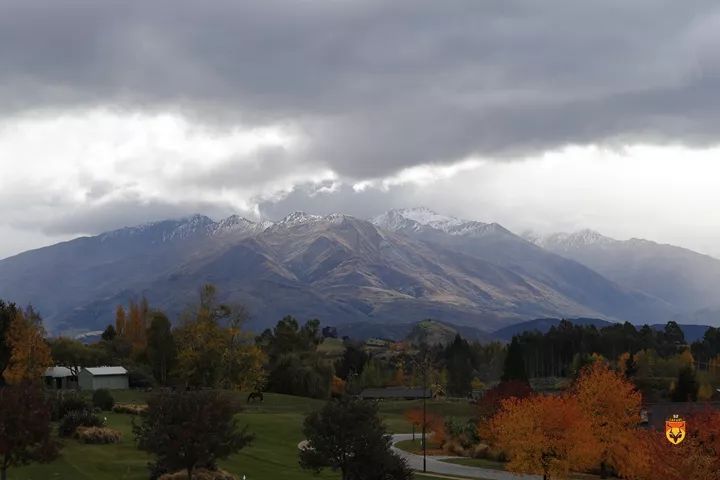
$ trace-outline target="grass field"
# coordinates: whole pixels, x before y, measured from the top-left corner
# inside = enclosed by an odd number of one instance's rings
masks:
[[[240,423],[247,425],[256,438],[252,445],[225,461],[220,466],[242,478],[244,474],[247,480],[278,479],[289,480],[338,479],[340,475],[327,472],[317,476],[300,468],[297,461],[297,443],[303,439],[302,424],[306,414],[323,406],[323,401],[285,395],[265,393],[264,402],[247,405],[240,415]],[[100,416],[106,416],[109,426],[123,432],[123,440],[117,445],[85,445],[71,439],[63,440],[64,445],[59,458],[49,464],[28,466],[9,470],[9,480],[116,480],[139,480],[148,478],[147,464],[151,458],[135,448],[132,433],[132,415],[107,413]],[[390,432],[411,432],[411,427],[402,416],[405,410],[422,406],[422,401],[393,401],[380,403],[381,414]],[[470,415],[470,406],[466,403],[456,403],[429,401],[427,410],[449,416],[466,417]],[[117,402],[143,402],[149,394],[142,392],[112,392]]]

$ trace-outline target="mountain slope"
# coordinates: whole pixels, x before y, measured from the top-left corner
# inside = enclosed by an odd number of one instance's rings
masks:
[[[586,267],[539,248],[498,225],[466,222],[424,210],[389,213],[371,222],[340,214],[319,216],[296,212],[277,222],[257,223],[234,216],[216,223],[203,215],[144,225],[78,239],[0,260],[0,297],[23,303],[32,303],[44,314],[50,331],[77,332],[100,329],[112,320],[115,306],[142,295],[174,316],[195,299],[199,286],[207,281],[217,284],[222,300],[245,303],[252,313],[251,328],[264,328],[290,313],[302,319],[316,317],[328,324],[363,322],[405,324],[428,318],[487,331],[530,318],[558,316],[580,316],[639,321],[651,318],[664,320],[668,313],[663,303],[652,297],[620,287]]]
[[[548,250],[586,265],[606,277],[628,288],[639,289],[665,301],[678,313],[692,312],[705,308],[717,308],[720,304],[718,297],[718,285],[720,285],[720,260],[682,248],[639,239],[619,241],[589,230],[584,230],[571,234],[555,234],[534,239],[538,245]]]
[[[587,307],[587,311],[576,315],[587,315],[589,311],[599,312],[604,316],[644,323],[649,318],[666,318],[672,310],[671,306],[663,300],[644,293],[639,289],[623,287],[605,278],[586,266],[548,251],[514,234],[498,224],[459,220],[451,217],[442,217],[426,209],[393,210],[373,219],[373,223],[382,228],[386,228],[406,236],[490,262],[548,287],[570,301]]]

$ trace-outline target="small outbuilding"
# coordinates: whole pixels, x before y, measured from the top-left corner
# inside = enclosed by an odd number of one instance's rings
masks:
[[[44,374],[44,379],[46,387],[50,389],[62,390],[69,389],[76,389],[78,385],[78,379],[76,375],[74,375],[70,368],[60,366],[48,367]]]
[[[129,388],[128,372],[123,366],[106,366],[104,367],[87,367],[82,369],[78,376],[79,385],[82,390],[91,390],[106,389],[110,390],[125,389]]]

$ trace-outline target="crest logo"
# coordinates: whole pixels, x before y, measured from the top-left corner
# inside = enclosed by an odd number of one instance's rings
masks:
[[[666,420],[665,425],[665,434],[668,441],[675,445],[679,444],[685,439],[686,435],[686,423],[679,415],[675,414]]]

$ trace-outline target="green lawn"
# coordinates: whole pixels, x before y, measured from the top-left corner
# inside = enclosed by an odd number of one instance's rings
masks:
[[[247,480],[262,479],[303,480],[320,479],[338,479],[339,475],[327,472],[318,476],[299,468],[297,460],[297,443],[302,440],[302,422],[307,414],[323,405],[324,401],[285,395],[266,393],[263,402],[246,405],[239,418],[256,437],[252,445],[225,461],[221,462],[222,467],[238,476],[246,475]],[[123,439],[118,445],[85,445],[71,439],[62,440],[64,445],[59,458],[50,464],[40,465],[36,464],[9,470],[9,480],[43,480],[47,479],[88,480],[139,480],[148,478],[147,464],[151,458],[135,448],[132,433],[132,415],[104,413],[108,420],[108,425],[123,432]],[[422,406],[422,401],[391,401],[380,403],[380,412],[390,432],[410,432],[412,427],[403,419],[403,411]],[[428,401],[428,411],[450,416],[467,417],[471,414],[469,404],[434,401]],[[117,402],[142,403],[151,394],[137,391],[121,391],[112,393]],[[238,393],[244,405],[246,395]]]

